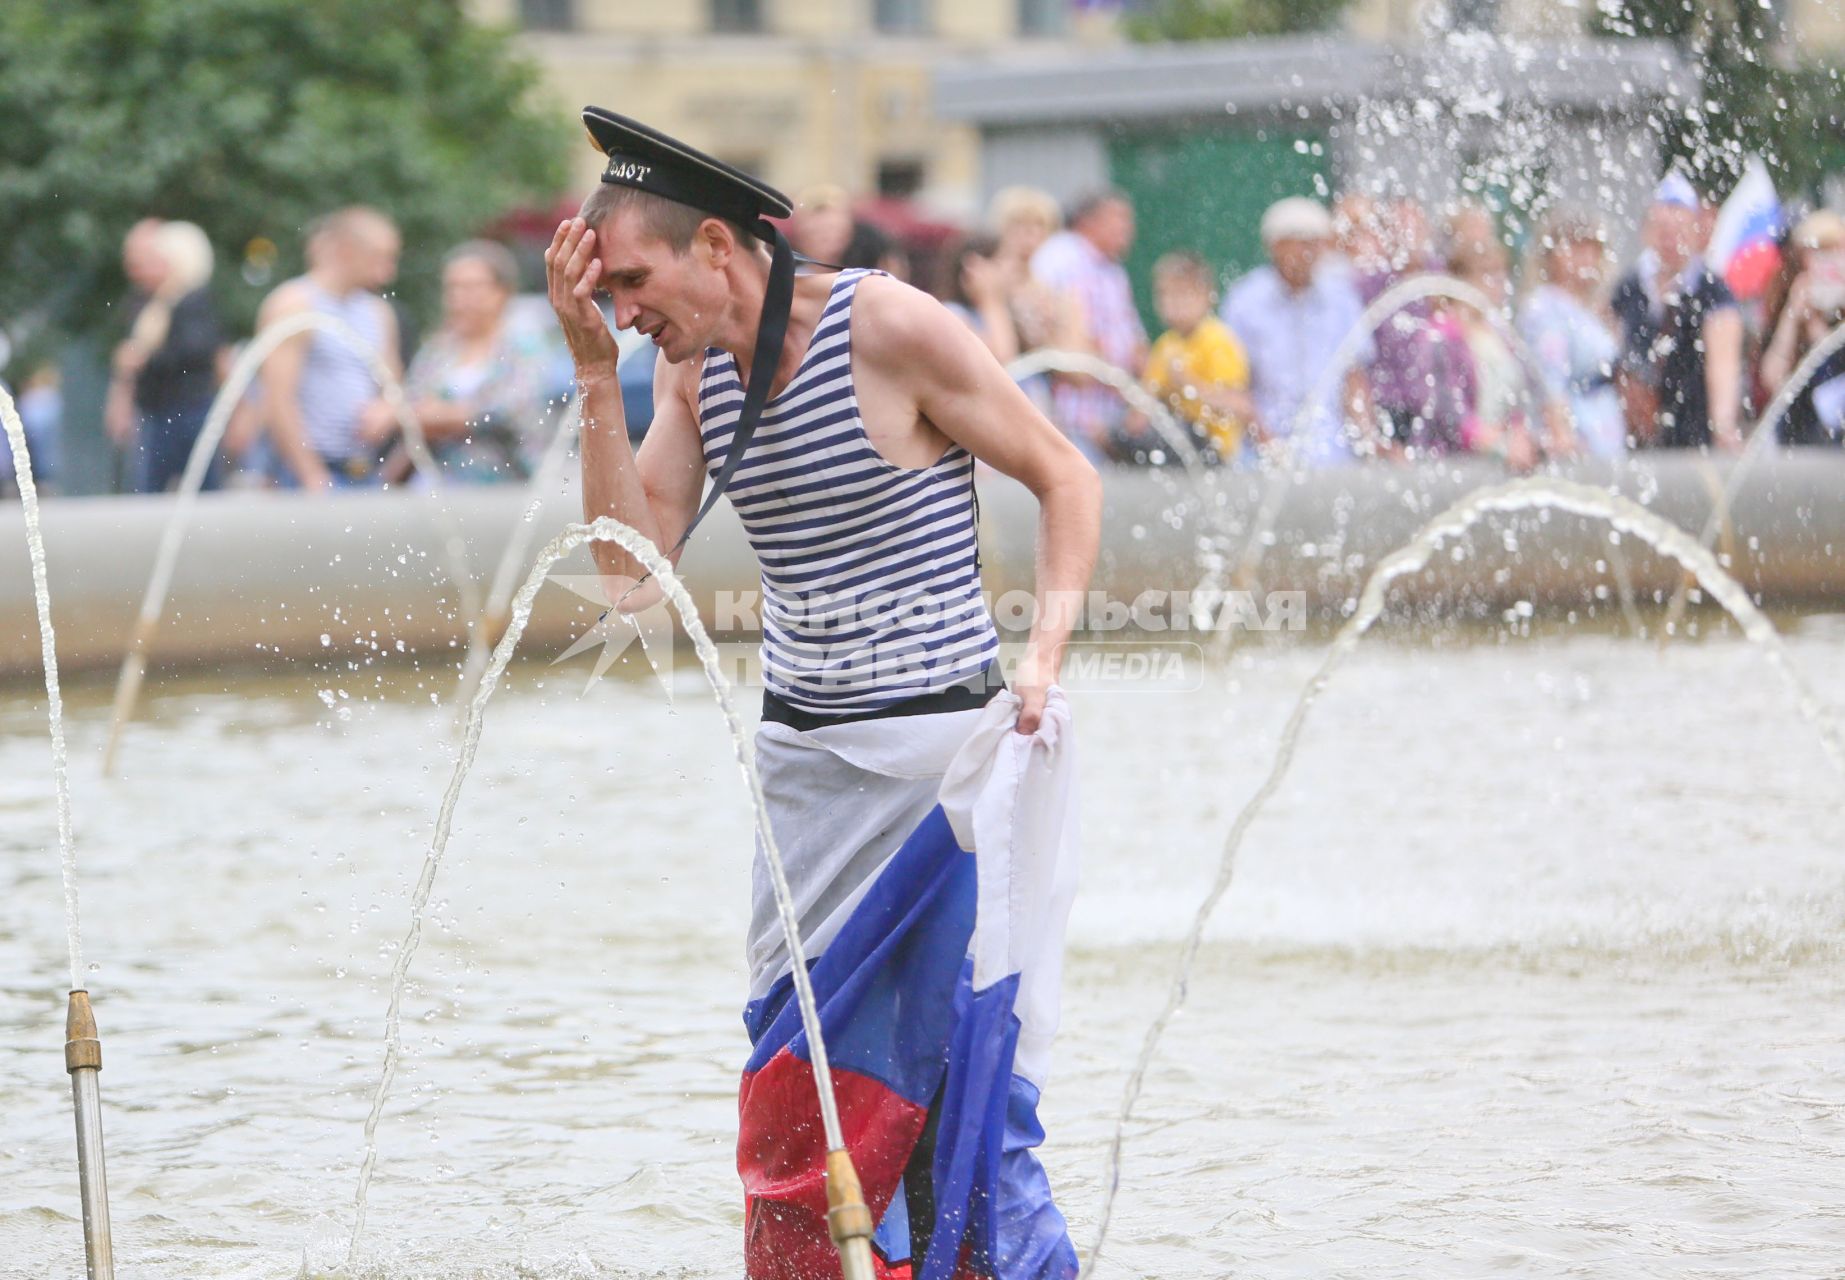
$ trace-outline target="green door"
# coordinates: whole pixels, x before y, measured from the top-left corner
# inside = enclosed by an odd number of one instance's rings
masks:
[[[1272,202],[1290,195],[1314,196],[1324,201],[1330,188],[1329,164],[1320,133],[1264,129],[1200,127],[1184,131],[1127,132],[1110,139],[1111,180],[1134,201],[1138,234],[1126,264],[1150,335],[1161,329],[1152,309],[1151,268],[1154,261],[1168,251],[1187,250],[1200,254],[1229,280],[1266,261],[1259,235],[1260,216]]]

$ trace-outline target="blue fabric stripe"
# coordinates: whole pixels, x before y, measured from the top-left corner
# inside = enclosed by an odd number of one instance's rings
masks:
[[[926,1106],[934,1095],[944,1065],[941,1051],[956,1011],[949,996],[964,965],[975,917],[976,882],[973,858],[959,847],[945,813],[938,805],[921,821],[873,883],[842,929],[809,968],[831,1063],[874,1079],[911,1102]],[[789,975],[782,976],[765,996],[748,1004],[743,1018],[754,1046],[744,1072],[760,1071],[784,1045],[803,1058],[811,1056]]]

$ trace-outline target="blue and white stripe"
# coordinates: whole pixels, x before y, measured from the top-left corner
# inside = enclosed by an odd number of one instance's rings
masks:
[[[763,597],[762,661],[766,685],[794,707],[823,715],[872,711],[972,679],[996,656],[999,640],[981,595],[971,454],[954,444],[927,468],[902,468],[880,455],[864,431],[850,369],[850,317],[857,284],[872,271],[846,271],[838,276],[800,367],[780,395],[770,401],[727,492],[761,564]],[[733,357],[716,349],[708,351],[699,388],[699,420],[707,469],[716,474],[727,457],[744,395]]]
[[[312,337],[300,378],[299,400],[306,445],[324,460],[341,461],[369,452],[360,427],[361,410],[380,393],[366,353],[355,350],[347,337],[316,331]],[[378,296],[359,288],[343,296],[332,295],[309,277],[301,278],[312,309],[342,322],[375,353],[383,351],[385,303]]]

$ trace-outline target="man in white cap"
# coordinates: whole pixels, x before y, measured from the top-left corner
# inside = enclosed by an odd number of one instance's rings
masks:
[[[1251,271],[1229,290],[1221,309],[1222,318],[1248,349],[1258,440],[1280,444],[1303,466],[1333,466],[1378,449],[1364,368],[1374,356],[1369,334],[1356,346],[1350,367],[1333,374],[1330,368],[1341,343],[1364,309],[1355,286],[1340,274],[1319,269],[1333,235],[1332,217],[1318,201],[1291,196],[1274,203],[1263,215],[1259,230],[1271,264]]]

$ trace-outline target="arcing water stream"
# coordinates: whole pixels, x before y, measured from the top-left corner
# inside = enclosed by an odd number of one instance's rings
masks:
[[[47,694],[58,835],[68,946],[70,990],[85,988],[76,863],[69,792],[68,763],[54,633],[51,618],[44,543],[39,529],[39,509],[36,484],[23,426],[11,396],[0,387],[0,417],[14,461],[26,528],[40,633],[42,658]]]
[[[1490,511],[1516,510],[1534,506],[1547,506],[1580,513],[1600,515],[1606,507],[1613,506],[1617,512],[1616,526],[1650,542],[1639,523],[1640,518],[1653,519],[1644,512],[1624,509],[1618,504],[1611,504],[1606,494],[1598,490],[1587,490],[1579,486],[1558,486],[1542,482],[1527,482],[1523,485],[1504,486],[1500,489],[1486,491],[1451,511],[1437,523],[1442,528],[1429,531],[1435,534],[1435,541],[1439,542],[1462,531],[1473,521]],[[1727,607],[1740,606],[1741,610],[1737,615],[1745,633],[1754,642],[1767,645],[1771,660],[1781,660],[1781,670],[1804,691],[1804,684],[1785,662],[1778,641],[1759,613],[1751,617],[1748,611],[1749,602],[1747,596],[1735,594],[1733,581],[1727,588],[1719,589],[1728,579],[1711,579],[1705,587]],[[1287,770],[1291,765],[1295,743],[1308,709],[1317,695],[1324,688],[1324,683],[1332,668],[1345,657],[1357,640],[1357,634],[1353,634],[1342,650],[1338,645],[1310,682],[1308,691],[1290,717],[1285,737],[1286,744],[1284,757],[1276,760],[1270,767],[1270,782],[1278,781],[1279,775]],[[207,1238],[189,1240],[183,1248],[191,1251],[184,1255],[191,1262],[179,1263],[187,1269],[176,1272],[163,1272],[160,1274],[203,1274],[203,1268],[210,1265],[199,1260],[216,1242],[209,1238],[213,1233],[225,1238],[237,1237],[244,1240],[261,1229],[260,1224],[246,1220],[247,1213],[234,1213],[220,1225],[213,1228],[199,1227],[195,1229]],[[1407,549],[1379,566],[1367,589],[1354,623],[1369,613],[1369,618],[1364,625],[1368,627],[1374,623],[1377,609],[1381,609],[1383,596],[1390,582],[1416,569],[1414,565],[1403,562],[1397,558],[1409,554]],[[1234,1142],[1256,1125],[1246,1113],[1238,1111],[1233,1105],[1224,1101],[1224,1089],[1220,1077],[1212,1075],[1213,1085],[1207,1094],[1213,1106],[1230,1108],[1221,1140]],[[1298,1142],[1292,1141],[1288,1135],[1295,1128],[1292,1121],[1285,1125],[1277,1121],[1267,1134],[1260,1137],[1260,1141],[1279,1144],[1286,1154],[1280,1157],[1281,1162],[1297,1172],[1313,1163],[1311,1158],[1300,1151]],[[1227,850],[1221,889],[1209,900],[1201,913],[1197,929],[1201,931],[1203,919],[1211,914],[1227,888],[1231,861],[1236,857],[1236,848],[1243,840],[1254,815],[1249,809],[1239,816],[1231,834],[1231,848]],[[1768,1171],[1764,1176],[1774,1176],[1773,1171],[1782,1170],[1792,1176],[1804,1176],[1808,1169],[1823,1167],[1817,1164],[1799,1165],[1797,1154],[1782,1154],[1780,1164],[1775,1163],[1775,1154],[1770,1152],[1766,1162],[1752,1166],[1756,1172]],[[1787,1106],[1797,1111],[1804,1107],[1824,1106],[1824,1096],[1813,1092],[1814,1086],[1809,1082],[1796,1086],[1787,1086]],[[1827,726],[1825,717],[1811,697],[1803,693],[1802,706],[1822,728],[1822,735],[1828,752],[1837,763],[1838,735]],[[1224,1174],[1212,1184],[1216,1189],[1201,1199],[1196,1196],[1180,1208],[1196,1213],[1216,1212],[1212,1205],[1221,1206],[1225,1199],[1223,1178],[1234,1175]],[[1292,1237],[1294,1243],[1290,1275],[1295,1274],[1315,1256],[1310,1242],[1297,1231]],[[199,1177],[208,1177],[211,1172],[211,1160],[199,1160],[159,1152],[161,1160],[175,1168],[196,1169]],[[544,1193],[547,1198],[563,1197],[569,1198],[579,1170],[570,1169],[559,1174],[553,1186],[547,1186]],[[1110,1085],[1117,1078],[1112,1058],[1108,1060],[1106,1072],[1100,1065],[1081,1073],[1087,1076],[1090,1094],[1106,1080]],[[1114,1205],[1112,1187],[1118,1185],[1119,1173],[1119,1144],[1121,1132],[1118,1127],[1116,1135],[1115,1155],[1110,1165],[1109,1181],[1104,1185],[1108,1192],[1105,1212],[1112,1216]],[[221,1101],[215,1110],[210,1106],[195,1105],[194,1109],[209,1127],[222,1127],[224,1107]],[[459,1259],[450,1254],[445,1261],[431,1264],[437,1274],[453,1274],[460,1270],[464,1271],[472,1264],[464,1258]],[[489,1183],[464,1194],[473,1194],[478,1202],[498,1202],[504,1200],[504,1192],[493,1187],[489,1178]],[[1105,980],[1121,962],[1117,960],[1098,961],[1092,958],[1088,962],[1092,977]],[[1362,1086],[1366,1074],[1362,1072],[1340,1076],[1335,1072],[1332,1087],[1336,1089],[1349,1089]],[[311,1128],[314,1121],[311,1108],[305,1111],[289,1111],[285,1108],[275,1114],[292,1116],[294,1124]],[[1233,1056],[1239,1051],[1238,1046],[1243,1044],[1246,1032],[1238,1032],[1227,1037],[1221,1052]],[[241,1123],[248,1121],[254,1098],[243,1097],[233,1104],[233,1111],[242,1118]],[[0,1196],[0,1238],[4,1238],[9,1219],[8,1204],[15,1196]],[[1810,1270],[1796,1258],[1796,1264],[1777,1268],[1777,1274],[1823,1274],[1818,1270]],[[505,1037],[509,1046],[529,1042],[530,1035],[509,1027]],[[1383,1238],[1375,1232],[1365,1237],[1373,1251],[1384,1250],[1376,1256],[1388,1256],[1387,1243],[1378,1243]],[[1824,1248],[1818,1243],[1824,1231],[1821,1226],[1810,1220],[1803,1220],[1806,1224],[1802,1230],[1818,1233],[1814,1235],[1814,1249]],[[1277,1237],[1285,1241],[1290,1239],[1290,1229],[1275,1223],[1268,1231],[1269,1237]],[[1137,1097],[1141,1081],[1152,1051],[1150,1044],[1143,1052],[1142,1072],[1137,1074],[1134,1087]],[[223,1198],[223,1192],[213,1193],[208,1182],[200,1185],[206,1188],[204,1195],[206,1206],[202,1213],[209,1213],[213,1195]],[[1117,1013],[1116,1021],[1110,1025],[1110,1034],[1120,1037],[1128,1032]],[[1401,842],[1413,842],[1415,835],[1413,828],[1402,828],[1396,834]],[[620,1080],[611,1083],[610,1087],[616,1094],[628,1090],[630,1083],[625,1076]],[[1751,1070],[1764,1069],[1760,1059],[1753,1062],[1743,1061],[1739,1065],[1744,1074]],[[1188,966],[1198,951],[1197,938],[1192,938],[1187,941]],[[270,1106],[282,1105],[287,1090],[278,1090],[267,1101]],[[1192,903],[1174,904],[1170,912],[1159,914],[1158,919],[1164,921]],[[543,789],[527,793],[527,803],[542,805]],[[282,1059],[269,1062],[267,1069],[271,1074],[279,1068],[286,1074],[285,1055]],[[532,1274],[556,1275],[577,1274],[575,1270],[534,1270]],[[1624,1166],[1630,1172],[1619,1176],[1645,1179],[1644,1172],[1638,1167]],[[402,990],[399,982],[402,975],[393,974],[394,999],[401,1001]],[[181,1144],[190,1147],[190,1140],[176,1133],[170,1141],[176,1150]],[[1540,1203],[1536,1208],[1536,1216],[1527,1216],[1522,1220],[1528,1223],[1537,1223],[1545,1211]],[[292,1032],[265,1031],[264,1035],[286,1039],[292,1044]],[[146,1223],[146,1230],[160,1230],[170,1236],[173,1228],[157,1226],[150,1218]],[[568,1079],[560,1075],[553,1084],[561,1093],[571,1091],[566,1088]],[[1266,803],[1270,789],[1265,785],[1265,790],[1252,803],[1252,808]],[[1367,1193],[1370,1198],[1365,1202],[1369,1206],[1379,1203],[1379,1191],[1374,1188]],[[238,1081],[240,1095],[250,1090],[248,1075]],[[117,869],[119,874],[132,876],[134,868],[125,860],[123,866]],[[1097,1051],[1076,1049],[1079,1059],[1086,1055],[1089,1059],[1097,1059]],[[184,904],[180,902],[167,904],[179,913],[178,919],[184,919]],[[1175,1268],[1168,1266],[1163,1269],[1156,1268],[1154,1274],[1179,1274]],[[1823,1142],[1813,1147],[1813,1161],[1820,1161]],[[1235,1192],[1240,1193],[1245,1185],[1238,1179],[1229,1183]],[[383,1097],[382,1090],[374,1100],[374,1106],[381,1112]],[[1275,1198],[1276,1203],[1286,1206],[1295,1204],[1296,1200]],[[1674,546],[1678,546],[1678,541],[1689,541],[1686,535],[1675,533]],[[152,1082],[140,1082],[136,1088],[144,1090],[154,1087]],[[1132,814],[1137,810],[1131,806],[1117,810],[1122,814]],[[1766,1098],[1753,1105],[1766,1106],[1773,1102],[1773,1098]],[[175,1244],[173,1258],[180,1258],[181,1246]],[[453,805],[445,805],[445,816],[452,816]],[[161,1175],[170,1180],[176,1175],[169,1169]],[[1783,1245],[1783,1253],[1778,1255],[1784,1263],[1789,1256],[1785,1251],[1787,1246]],[[1375,1274],[1398,1274],[1379,1267]],[[1542,493],[1535,495],[1523,491],[1532,489],[1534,485]],[[365,841],[364,834],[353,837],[361,846]],[[1248,1234],[1239,1228],[1234,1234],[1240,1239]],[[1351,995],[1351,983],[1342,991],[1347,998]],[[397,955],[401,960],[408,948],[400,947]],[[1528,1228],[1534,1236],[1541,1234],[1535,1225]],[[34,1194],[29,1188],[16,1194],[28,1196]],[[679,1239],[683,1240],[692,1233],[682,1230]],[[478,743],[478,716],[473,719]],[[1662,547],[1669,554],[1680,555],[1670,547]],[[1388,1045],[1378,1049],[1380,1053],[1390,1052]],[[1183,982],[1179,988],[1180,999],[1184,999]],[[1367,1053],[1376,1046],[1367,1040]],[[1326,1105],[1326,1095],[1321,1093],[1321,1106]],[[426,863],[426,870],[433,875],[433,866]],[[1487,1194],[1476,1189],[1472,1194],[1479,1196]],[[375,1120],[370,1138],[375,1140]],[[456,1233],[458,1237],[467,1235],[464,1229]],[[327,1163],[337,1162],[337,1155],[330,1158]],[[1725,599],[1724,590],[1730,590],[1730,598]],[[403,963],[406,976],[408,963],[407,958]],[[1746,1241],[1750,1238],[1745,1232],[1740,1237]],[[39,739],[38,749],[42,750],[43,739]],[[1053,1134],[1058,1133],[1058,1126],[1053,1124]],[[1117,1267],[1121,1264],[1118,1259],[1111,1259]],[[1807,1011],[1810,1016],[1813,1007],[1809,1003]],[[1700,1219],[1699,1222],[1710,1223],[1712,1219]],[[256,1159],[255,1166],[261,1166],[261,1159]],[[1489,1203],[1496,1205],[1503,1202],[1495,1200]],[[225,779],[219,779],[219,785],[224,785]],[[247,1058],[250,1051],[246,1049],[243,1054]],[[529,596],[524,601],[529,609]],[[1618,973],[1612,981],[1619,982]],[[1633,522],[1628,519],[1629,515],[1635,516]],[[427,892],[422,901],[427,904]],[[571,1198],[570,1203],[582,1203]],[[1722,1230],[1720,1224],[1712,1230]],[[1347,1207],[1356,1209],[1360,1206],[1352,1205]],[[1561,1200],[1556,1208],[1561,1211]],[[1130,721],[1122,724],[1124,730]],[[1053,1090],[1053,1099],[1059,1091]],[[1809,1257],[1804,1261],[1811,1262],[1813,1258]],[[1152,922],[1153,917],[1149,916],[1147,921]],[[1491,988],[1490,982],[1483,985]],[[1540,1070],[1536,1065],[1531,1070]],[[496,1276],[503,1273],[491,1272]],[[1787,1160],[1794,1160],[1790,1166]],[[1226,1017],[1222,1021],[1232,1021]],[[288,937],[286,932],[280,936]]]
[[[1417,301],[1438,297],[1458,301],[1481,312],[1519,356],[1525,379],[1523,391],[1534,425],[1541,420],[1541,404],[1529,372],[1537,366],[1521,336],[1503,318],[1502,309],[1478,289],[1457,278],[1439,273],[1411,276],[1383,291],[1369,304],[1345,334],[1289,424],[1279,458],[1267,464],[1269,476],[1261,504],[1251,524],[1241,553],[1230,567],[1228,582],[1240,586],[1253,585],[1281,510],[1291,478],[1295,475],[1310,422],[1356,358],[1360,345],[1394,314]]]
[[[489,585],[481,625],[471,628],[457,694],[458,707],[466,711],[493,649],[504,631],[520,565],[524,563],[536,525],[536,517],[550,486],[559,475],[581,428],[581,398],[573,396],[525,489],[533,496],[519,523],[515,525]]]
[[[148,649],[161,617],[193,505],[232,416],[264,362],[284,341],[317,330],[346,343],[367,360],[373,377],[398,420],[406,446],[420,473],[428,478],[462,619],[471,636],[481,629],[481,608],[462,532],[441,499],[441,472],[429,450],[420,424],[405,398],[401,381],[363,337],[337,318],[312,311],[285,318],[261,331],[242,352],[212,402],[190,454],[171,516],[166,526],[118,679],[112,722],[103,757],[104,774],[110,772],[123,728],[132,715],[148,661]]]
[[[1460,536],[1489,514],[1546,508],[1608,521],[1616,530],[1633,535],[1682,564],[1736,621],[1789,683],[1800,713],[1816,730],[1835,768],[1845,779],[1845,747],[1837,727],[1789,660],[1776,629],[1706,549],[1676,526],[1627,499],[1586,485],[1535,477],[1476,491],[1430,521],[1409,544],[1384,559],[1370,575],[1355,609],[1293,707],[1266,779],[1237,815],[1226,840],[1220,867],[1183,943],[1165,1004],[1148,1029],[1139,1055],[1125,1085],[1108,1159],[1103,1198],[1093,1245],[1082,1271],[1083,1280],[1092,1275],[1105,1243],[1120,1182],[1120,1167],[1125,1131],[1162,1034],[1185,1000],[1190,974],[1210,918],[1231,885],[1237,854],[1252,823],[1285,777],[1310,710],[1334,674],[1383,612],[1387,590],[1397,579],[1422,569],[1444,541]]]
[[[455,766],[443,796],[430,849],[410,901],[411,921],[393,964],[384,1063],[365,1126],[365,1152],[355,1196],[355,1214],[347,1265],[356,1260],[377,1153],[376,1131],[401,1052],[401,1008],[407,977],[463,784],[477,752],[487,706],[523,632],[537,594],[553,564],[574,549],[594,540],[617,543],[649,571],[681,618],[724,716],[755,813],[757,835],[765,854],[777,909],[789,950],[792,981],[809,1049],[824,1136],[829,1153],[845,1150],[826,1049],[793,900],[767,810],[750,742],[736,709],[716,649],[703,626],[692,599],[670,563],[643,533],[605,516],[587,525],[571,525],[545,546],[513,603],[508,625],[472,699]]]
[[[1713,546],[1738,493],[1762,455],[1773,446],[1780,423],[1798,396],[1817,375],[1827,360],[1845,344],[1845,325],[1840,325],[1824,336],[1798,364],[1750,430],[1744,449],[1730,468],[1699,536],[1699,544],[1707,550]],[[1666,635],[1683,612],[1688,584],[1680,583],[1668,606]]]
[[[70,976],[64,1061],[71,1081],[77,1144],[77,1164],[88,1280],[114,1280],[113,1244],[107,1183],[98,1074],[102,1064],[101,1045],[84,974],[76,864],[68,780],[68,757],[64,735],[63,710],[35,478],[24,429],[10,394],[0,388],[0,416],[17,477],[28,541],[47,694]]]
[[[1144,416],[1160,438],[1174,452],[1196,485],[1202,486],[1207,469],[1202,456],[1188,431],[1161,402],[1130,373],[1109,362],[1091,354],[1043,347],[1019,357],[1006,366],[1006,373],[1018,382],[1043,373],[1064,373],[1092,378],[1118,393],[1130,408]]]

